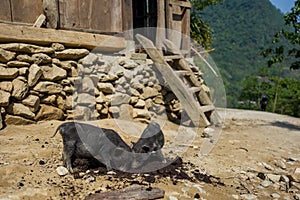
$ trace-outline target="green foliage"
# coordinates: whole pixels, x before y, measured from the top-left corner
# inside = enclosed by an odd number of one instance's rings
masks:
[[[259,105],[260,99],[262,94],[266,94],[269,100],[268,101],[267,111],[272,111],[274,104],[275,95],[276,91],[276,85],[279,80],[279,87],[278,99],[275,112],[277,113],[289,115],[297,117],[300,117],[300,81],[295,79],[289,78],[278,79],[278,77],[268,77],[252,76],[248,76],[242,83],[243,87],[242,94],[240,98],[240,102],[256,102],[256,106],[253,106],[253,104],[240,104],[239,108],[256,109],[260,109]]]
[[[290,69],[299,69],[300,67],[300,25],[300,0],[297,0],[294,6],[289,13],[284,16],[285,24],[290,26],[282,29],[274,35],[274,39],[272,40],[273,46],[263,51],[262,54],[265,57],[271,57],[268,61],[268,65],[269,67],[276,63],[280,63],[287,58],[294,57],[294,59],[290,65]],[[283,44],[279,42],[285,41],[286,42]]]
[[[193,38],[197,43],[201,44],[204,48],[209,49],[212,43],[212,32],[210,28],[204,21],[200,13],[206,7],[212,5],[216,5],[218,2],[218,0],[191,0],[192,5],[193,5],[191,13],[191,38]]]
[[[223,2],[213,6],[206,6],[199,14],[208,25],[212,32],[212,38],[213,42],[211,48],[216,49],[210,54],[219,68],[225,84],[227,95],[227,101],[228,107],[237,107],[239,98],[242,94],[243,87],[242,83],[247,77],[256,74],[259,68],[265,67],[267,60],[259,54],[270,45],[270,41],[277,42],[273,37],[277,32],[285,27],[284,15],[267,0],[224,0]],[[288,65],[288,61],[283,61],[283,68],[282,77],[300,78],[299,73],[290,71]],[[274,76],[278,75],[278,68],[271,68],[269,76]],[[274,52],[280,53],[283,49],[280,47],[285,41],[281,40],[278,44],[277,48]],[[283,60],[283,57],[277,57],[275,61]],[[296,54],[300,54],[299,52],[293,52]],[[278,35],[278,37],[284,37]]]

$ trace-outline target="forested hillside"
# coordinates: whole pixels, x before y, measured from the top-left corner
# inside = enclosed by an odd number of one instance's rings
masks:
[[[204,20],[212,28],[214,41],[212,46],[215,50],[210,54],[216,63],[220,70],[224,80],[227,92],[227,101],[228,107],[237,107],[243,89],[242,84],[246,77],[251,75],[255,76],[262,75],[262,69],[267,69],[267,60],[259,54],[270,46],[274,35],[277,32],[285,26],[283,14],[270,3],[269,0],[225,0],[218,5],[206,7],[201,14]],[[283,72],[283,77],[292,77],[294,78],[299,75],[299,72],[294,73],[289,70],[288,66],[285,66]],[[279,70],[280,69],[275,66],[267,71],[263,70],[265,74],[272,75],[277,75]]]

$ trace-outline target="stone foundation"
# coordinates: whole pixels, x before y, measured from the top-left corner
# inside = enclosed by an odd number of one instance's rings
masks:
[[[111,118],[134,119],[142,121],[148,121],[156,117],[164,117],[173,120],[179,120],[182,112],[180,103],[159,74],[152,67],[152,60],[147,59],[147,55],[142,53],[129,53],[125,55],[106,55],[95,52],[91,52],[86,49],[80,49],[66,48],[63,44],[54,43],[48,47],[34,45],[21,43],[10,43],[6,44],[0,44],[0,103],[2,118],[8,124],[29,124],[44,120],[51,120],[80,119],[87,120],[94,119]],[[201,74],[196,67],[191,66],[195,73]]]

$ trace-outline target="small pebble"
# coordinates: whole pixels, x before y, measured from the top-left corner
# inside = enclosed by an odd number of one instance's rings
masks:
[[[276,193],[273,193],[272,192],[271,197],[275,199],[279,199],[280,197],[280,195]]]
[[[68,174],[68,169],[62,166],[59,166],[59,168],[58,166],[56,170],[57,172],[60,176],[64,176]]]
[[[246,200],[256,200],[257,198],[257,196],[253,194],[245,194],[241,195],[242,198]]]
[[[173,196],[169,196],[169,200],[178,200],[178,198]]]

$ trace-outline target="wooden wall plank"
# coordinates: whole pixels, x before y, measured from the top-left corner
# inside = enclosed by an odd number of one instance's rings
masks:
[[[190,8],[185,8],[185,12],[182,19],[182,32],[183,36],[182,41],[182,49],[188,54],[190,50]]]
[[[60,18],[60,27],[64,29],[71,29],[76,30],[96,32],[110,33],[115,32],[123,32],[122,13],[122,0],[59,0]]]
[[[123,30],[122,22],[123,24],[122,17],[122,1],[120,0],[110,0],[111,4],[110,3],[111,19],[111,32],[122,32]]]
[[[58,1],[59,0],[43,0],[43,10],[46,17],[47,25],[45,25],[49,28],[54,28],[54,29],[58,28],[59,18]]]
[[[157,0],[157,10],[158,8],[157,14],[158,12],[157,25],[156,42],[156,47],[161,50],[162,48],[162,43],[166,38],[166,34],[165,27],[166,29],[165,14],[165,0]]]
[[[125,31],[125,35],[124,36],[126,40],[133,40],[133,13],[132,0],[123,0],[122,9],[122,15],[123,27],[123,31]]]
[[[11,0],[12,14],[12,22],[24,23],[28,23],[33,25],[34,23],[41,14],[43,14],[43,4],[42,0],[34,0],[36,1],[30,0]]]
[[[0,21],[11,22],[12,20],[11,15],[11,11],[10,0],[1,0],[0,3]]]
[[[80,26],[79,27],[78,9],[78,0],[59,0],[59,9],[60,23],[60,27],[63,28],[79,28]]]
[[[87,48],[91,50],[96,48],[100,51],[111,52],[117,52],[126,48],[126,42],[124,38],[105,35],[88,33],[73,31],[59,30],[43,28],[35,28],[26,26],[12,25],[0,23],[0,42],[18,42],[40,44],[45,45],[49,45],[55,42],[61,43],[67,46],[78,47],[82,47]]]

